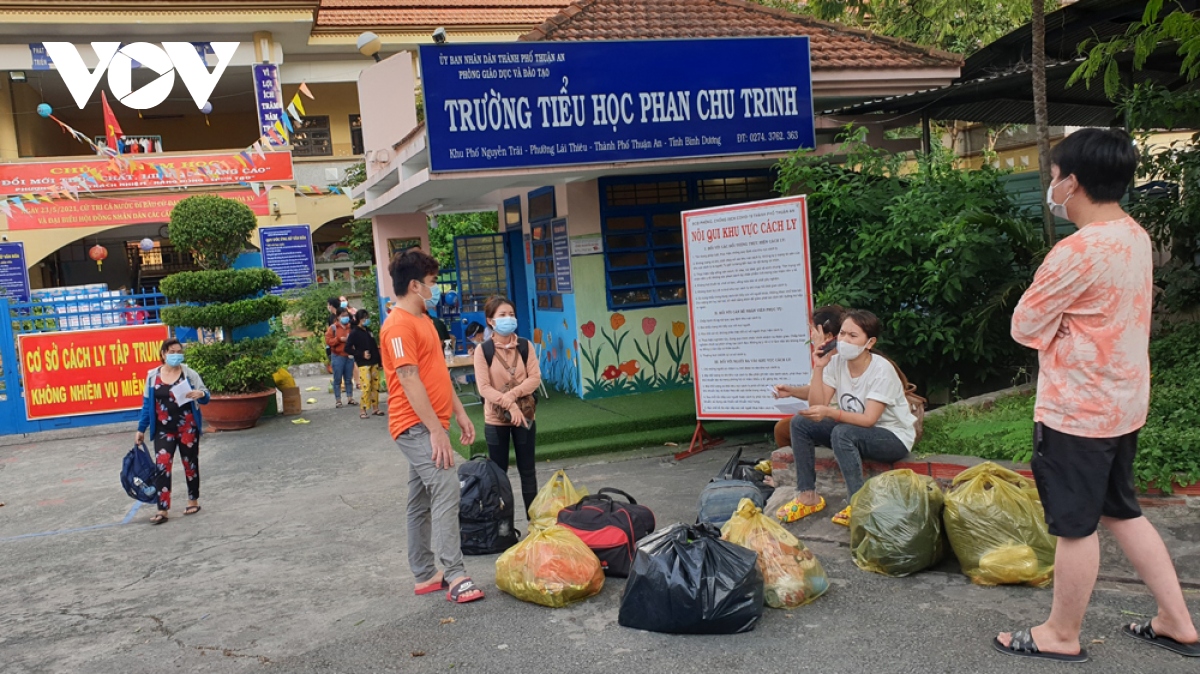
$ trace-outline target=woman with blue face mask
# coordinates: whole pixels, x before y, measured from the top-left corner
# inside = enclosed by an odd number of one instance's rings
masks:
[[[515,452],[523,499],[527,511],[537,493],[535,454],[536,425],[533,416],[535,401],[533,397],[542,382],[538,360],[529,341],[517,336],[518,323],[513,303],[502,297],[492,297],[485,303],[484,314],[493,335],[474,350],[474,365],[477,387],[485,408],[485,435],[490,459],[506,471],[509,465],[510,441]]]
[[[198,466],[198,447],[202,426],[200,406],[209,403],[210,395],[199,375],[184,364],[183,347],[178,340],[168,338],[159,349],[164,364],[149,372],[144,391],[142,410],[135,441],[140,445],[144,443],[147,431],[152,439],[155,460],[160,470],[156,485],[159,494],[158,511],[150,520],[151,524],[161,524],[167,521],[171,500],[171,470],[175,454],[178,449],[184,469],[188,495],[184,516],[200,512],[198,503],[200,480]],[[173,390],[182,383],[187,383],[178,390]]]
[[[351,318],[347,309],[339,308],[336,319],[328,328],[325,337],[326,344],[331,348],[331,363],[334,377],[333,390],[335,397],[335,407],[339,408],[343,407],[341,396],[343,385],[347,398],[347,404],[353,407],[357,404],[353,398],[354,385],[353,381],[354,359],[345,352],[346,344],[351,332]]]
[[[379,406],[379,377],[381,370],[381,356],[377,342],[371,330],[371,321],[369,312],[359,309],[351,323],[353,327],[345,345],[345,353],[353,358],[359,374],[360,390],[360,419],[368,419],[372,413],[376,416],[384,416]]]

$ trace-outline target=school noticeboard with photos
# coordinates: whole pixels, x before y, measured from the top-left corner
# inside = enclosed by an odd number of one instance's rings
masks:
[[[808,329],[812,309],[811,272],[808,241],[806,198],[799,196],[682,212],[697,414],[698,420],[775,419],[787,417],[771,394],[776,384],[802,385],[810,381],[812,368]]]
[[[815,146],[809,39],[804,36],[787,37],[426,45],[419,48],[431,169],[436,172],[504,169],[782,152]]]

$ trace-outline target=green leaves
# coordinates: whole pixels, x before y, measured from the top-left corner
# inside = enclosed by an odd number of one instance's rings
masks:
[[[173,327],[187,327],[229,331],[235,328],[265,322],[284,313],[287,309],[286,301],[274,295],[265,295],[261,297],[233,302],[202,305],[179,305],[162,309],[160,314],[163,322]]]
[[[160,289],[169,300],[180,302],[224,302],[237,300],[266,291],[281,284],[281,278],[273,271],[263,268],[193,272],[178,272],[164,279],[160,284]]]
[[[169,238],[176,247],[196,253],[198,264],[207,269],[228,269],[244,249],[249,236],[257,224],[257,217],[249,207],[237,201],[212,195],[198,195],[184,199],[175,206],[171,213],[169,228]]]
[[[187,364],[199,374],[211,391],[232,394],[260,392],[269,390],[274,387],[273,374],[282,366],[275,354],[277,340],[273,336],[231,343],[189,344],[185,350]]]

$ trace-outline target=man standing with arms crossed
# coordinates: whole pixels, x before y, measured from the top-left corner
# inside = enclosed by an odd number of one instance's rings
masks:
[[[1143,517],[1135,493],[1133,470],[1138,431],[1146,421],[1150,397],[1149,341],[1153,294],[1152,246],[1146,231],[1125,213],[1118,202],[1132,183],[1139,157],[1129,134],[1115,130],[1085,129],[1069,135],[1051,154],[1052,184],[1046,197],[1052,213],[1075,223],[1079,230],[1050,251],[1014,312],[1011,333],[1016,341],[1040,352],[1032,468],[1051,535],[1058,537],[1052,609],[1048,621],[1033,628],[999,635],[992,644],[1006,654],[1073,662],[1088,660],[1079,642],[1084,615],[1098,574],[1100,554],[1097,526],[1102,523],[1113,535],[1157,601],[1159,611],[1153,619],[1121,626],[1126,635],[1189,657],[1200,656],[1200,646],[1169,552],[1153,525]]]
[[[470,445],[475,437],[473,425],[455,394],[436,329],[426,310],[426,303],[437,294],[437,260],[415,248],[395,256],[388,267],[398,302],[383,324],[380,336],[380,349],[388,387],[389,431],[409,463],[407,514],[408,561],[416,579],[415,594],[422,595],[447,590],[446,600],[463,604],[484,598],[484,594],[466,574],[460,545],[459,514],[460,489],[448,432],[452,413],[461,429],[460,444]]]

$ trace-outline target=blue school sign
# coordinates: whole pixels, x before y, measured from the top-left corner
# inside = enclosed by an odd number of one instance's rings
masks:
[[[808,37],[728,38],[730,39],[469,44],[421,46],[420,55],[431,165],[433,171],[467,171],[779,152],[815,146]]]

